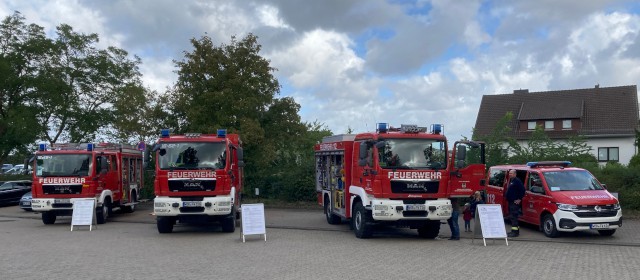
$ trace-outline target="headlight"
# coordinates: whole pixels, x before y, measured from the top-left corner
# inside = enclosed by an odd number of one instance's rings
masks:
[[[615,203],[617,204],[614,204],[614,210],[620,210],[621,208],[620,204],[619,203]]]
[[[232,201],[220,201],[222,202],[218,202],[218,206],[230,206],[231,202]]]
[[[559,210],[568,211],[577,211],[578,209],[577,205],[567,204],[557,203],[558,208]]]

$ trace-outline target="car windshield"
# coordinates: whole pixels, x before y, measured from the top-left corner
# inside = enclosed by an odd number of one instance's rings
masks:
[[[548,171],[543,173],[548,186],[551,191],[570,191],[593,190],[602,190],[604,189],[596,179],[587,170],[564,170],[562,171]]]
[[[41,177],[48,177],[55,176],[53,177],[70,176],[88,176],[93,164],[91,154],[53,154],[51,155],[39,155],[36,157],[37,167],[36,176]]]
[[[446,168],[446,145],[445,141],[425,139],[384,139],[381,143],[377,144],[378,148],[378,156],[380,166],[385,169],[442,169]]]
[[[221,169],[225,167],[226,163],[226,148],[225,143],[187,142],[183,142],[181,143],[161,143],[158,153],[159,165],[160,169],[166,170],[169,169]]]

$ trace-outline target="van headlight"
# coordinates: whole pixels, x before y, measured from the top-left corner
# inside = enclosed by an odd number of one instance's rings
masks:
[[[613,205],[615,211],[616,210],[620,210],[621,208],[621,207],[619,203],[617,203]]]
[[[567,204],[557,203],[558,209],[560,210],[573,212],[578,210],[578,206],[577,205]]]

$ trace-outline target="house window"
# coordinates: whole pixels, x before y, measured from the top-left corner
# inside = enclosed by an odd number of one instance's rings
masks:
[[[536,126],[536,122],[535,121],[531,121],[529,122],[528,123],[528,130],[535,130]]]
[[[554,121],[545,121],[545,129],[548,130],[553,130],[554,128]]]
[[[603,148],[598,148],[598,159],[600,162],[604,162],[611,161],[618,162],[619,160],[619,148],[617,147],[601,147]]]
[[[562,129],[570,129],[572,128],[572,124],[571,120],[563,120],[562,123]]]

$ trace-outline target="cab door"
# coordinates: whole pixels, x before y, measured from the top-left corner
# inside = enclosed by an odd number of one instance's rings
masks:
[[[448,170],[451,170],[448,188],[448,192],[450,196],[467,197],[471,196],[476,191],[481,190],[485,184],[485,168],[484,143],[465,141],[459,141],[454,143],[454,148],[452,158]]]
[[[542,183],[540,174],[537,172],[529,172],[525,186],[526,191],[523,200],[522,211],[523,209],[523,215],[522,219],[529,223],[536,225],[540,225],[540,217],[543,206],[544,201],[548,200]]]
[[[506,216],[508,213],[508,206],[505,199],[504,194],[506,186],[508,182],[507,173],[507,169],[492,168],[489,172],[489,176],[486,188],[486,204],[500,204],[504,215]]]

